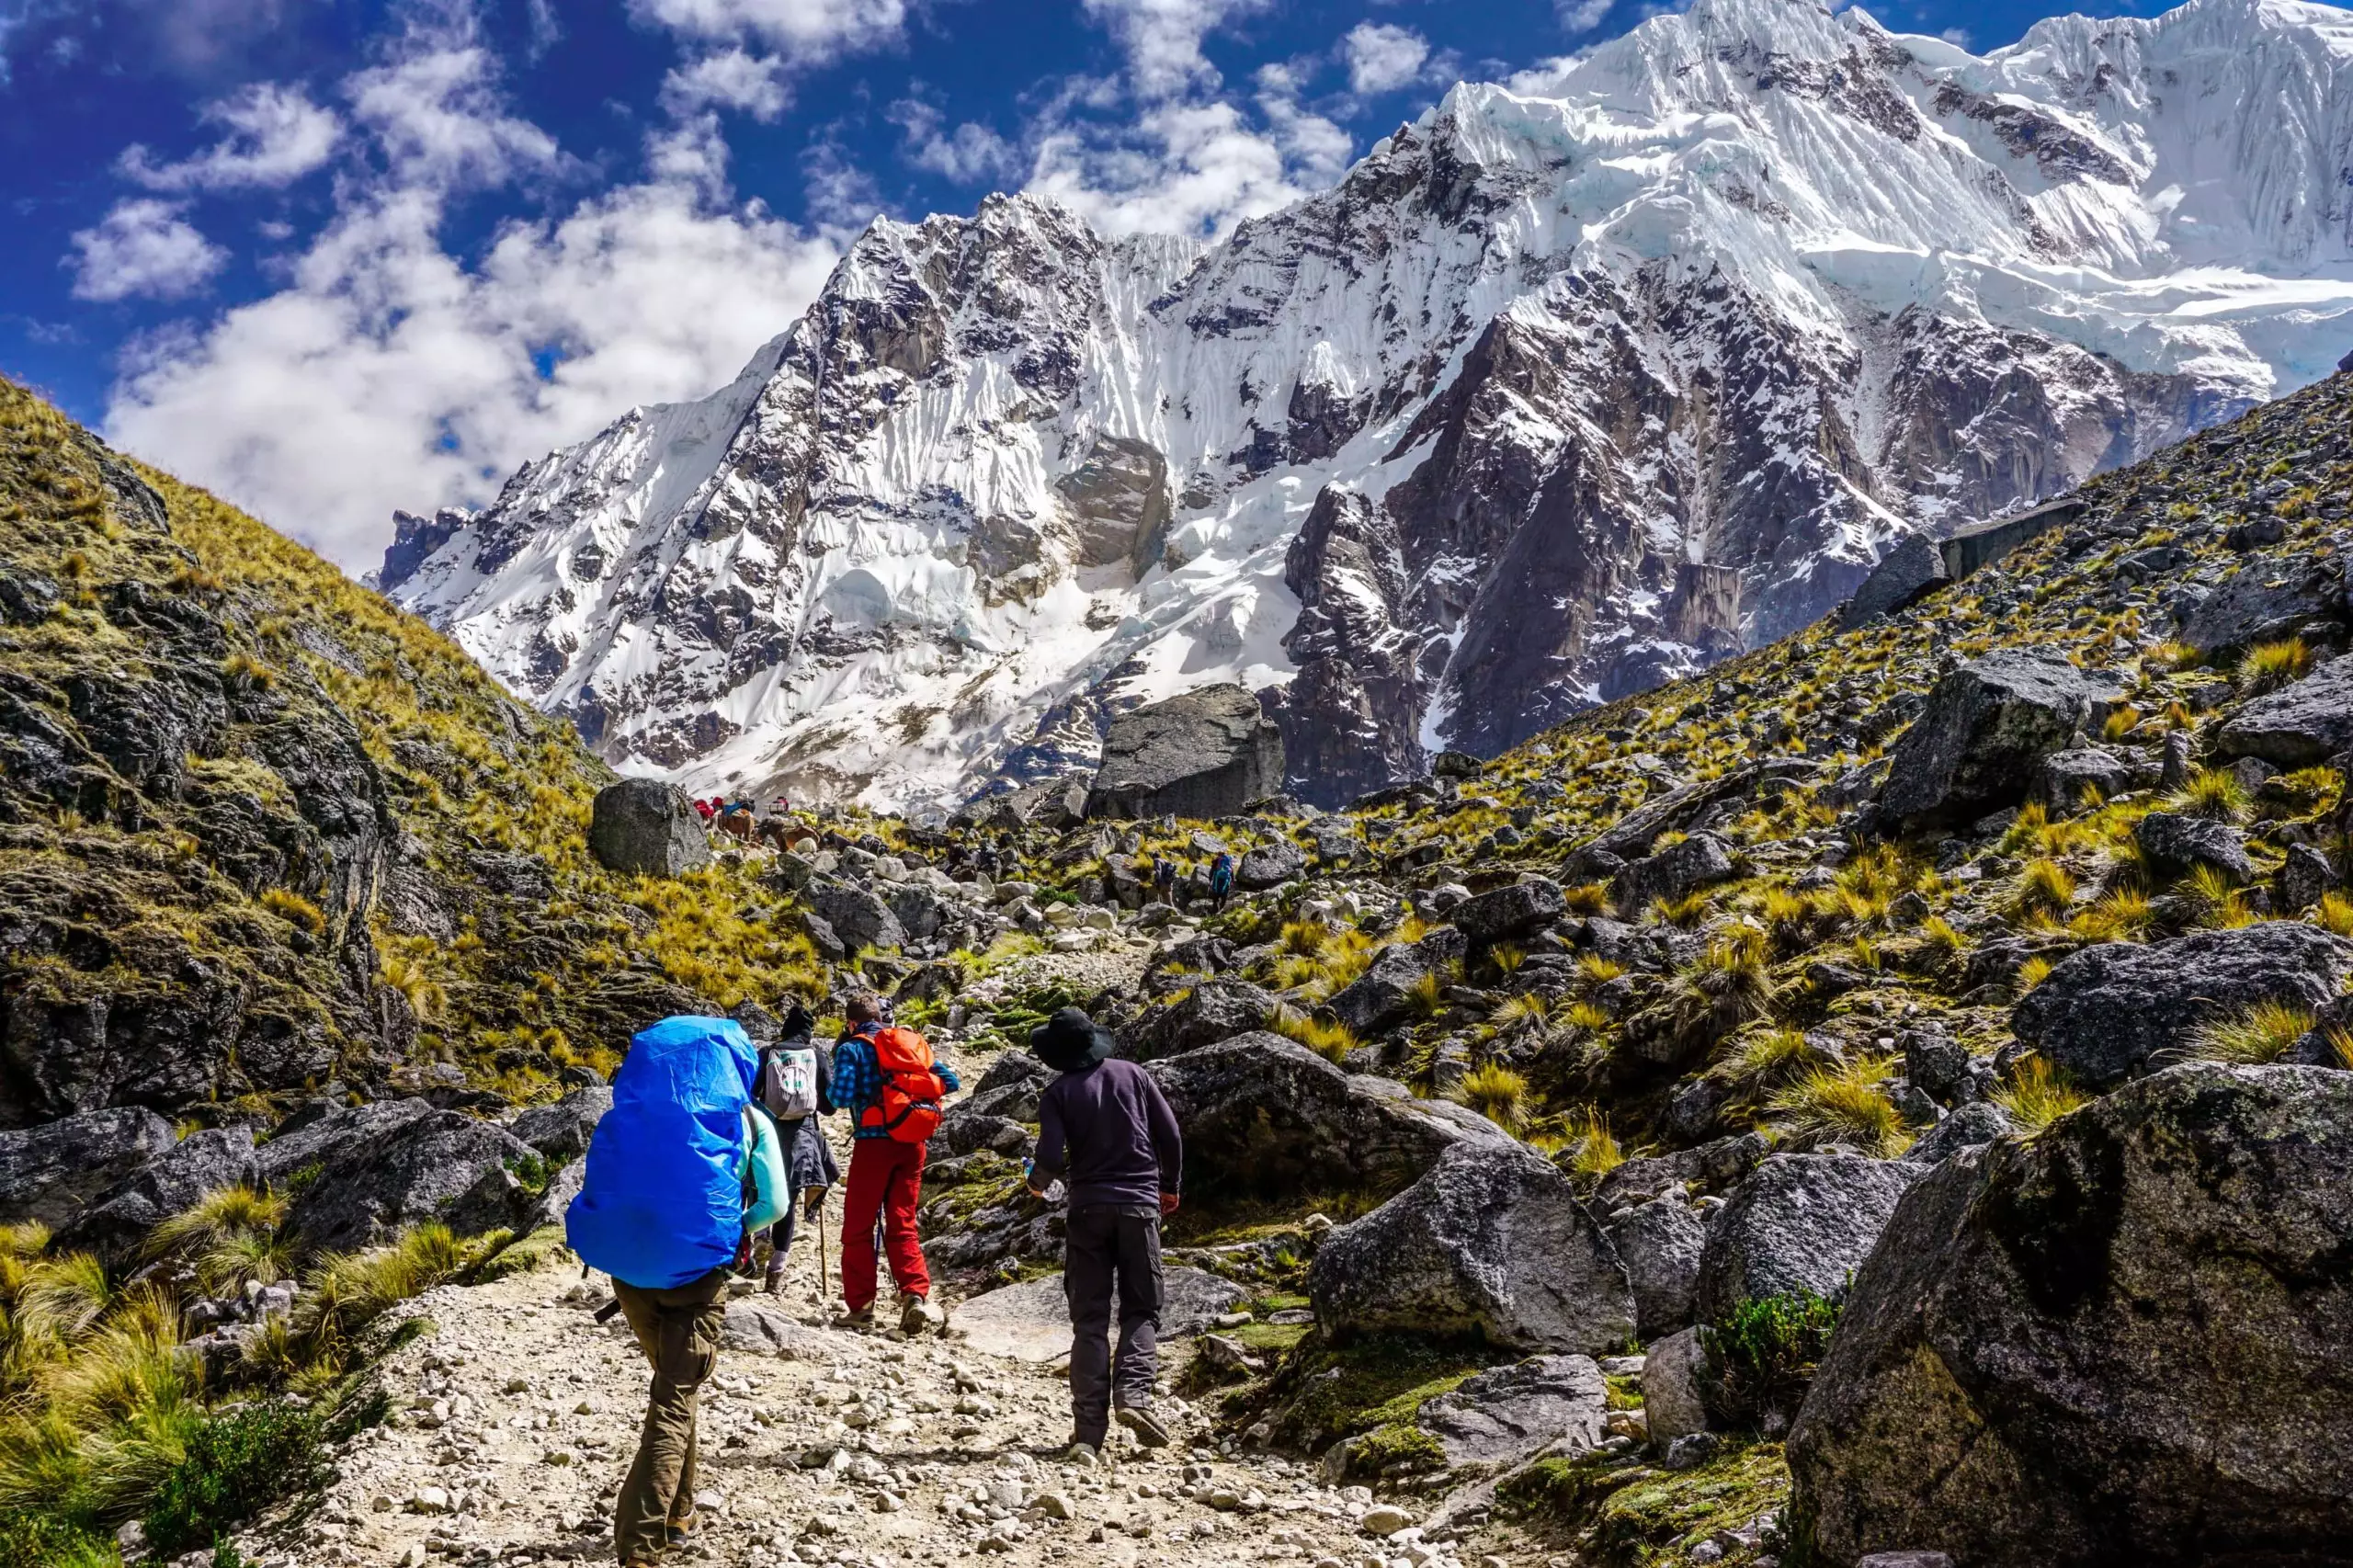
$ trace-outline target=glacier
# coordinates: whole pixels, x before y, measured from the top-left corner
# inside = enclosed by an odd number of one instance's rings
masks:
[[[380,584],[620,767],[710,790],[918,809],[1092,766],[1109,714],[1213,680],[1249,685],[1282,725],[1297,790],[1324,804],[1422,772],[1438,747],[1493,754],[1568,714],[1786,634],[1835,608],[1893,542],[2021,507],[2331,371],[2353,346],[2353,12],[2287,0],[2197,0],[2154,19],[2055,17],[1985,56],[1800,0],[1699,0],[1577,56],[1502,84],[1466,84],[1373,146],[1334,188],[1209,243],[1174,235],[1107,239],[1048,199],[994,195],[973,215],[873,222],[808,310],[708,399],[631,410],[590,440],[521,468],[485,509],[401,519]]]

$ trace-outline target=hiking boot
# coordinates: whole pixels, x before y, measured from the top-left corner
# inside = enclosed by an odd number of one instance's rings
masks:
[[[699,1522],[696,1515],[690,1513],[682,1519],[667,1523],[665,1527],[666,1546],[676,1548],[686,1542],[694,1534]]]
[[[1152,1449],[1165,1448],[1174,1442],[1174,1436],[1151,1409],[1146,1407],[1121,1406],[1115,1413],[1120,1425],[1133,1434],[1141,1447]]]
[[[875,1325],[875,1312],[872,1304],[846,1313],[837,1321],[837,1326],[843,1329],[862,1333],[871,1332]]]
[[[764,1284],[764,1293],[772,1296],[780,1295],[782,1291],[784,1277],[782,1270],[776,1270],[766,1274]]]
[[[938,1328],[944,1323],[944,1314],[923,1295],[904,1291],[901,1297],[901,1331],[911,1336]]]

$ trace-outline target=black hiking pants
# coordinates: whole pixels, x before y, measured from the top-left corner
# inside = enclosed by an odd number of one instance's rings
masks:
[[[1073,1207],[1067,1217],[1064,1283],[1074,1334],[1070,1365],[1074,1440],[1100,1448],[1108,1436],[1111,1406],[1149,1408],[1157,1368],[1156,1339],[1164,1300],[1159,1216],[1156,1210],[1109,1205]],[[1108,1338],[1116,1295],[1120,1333],[1116,1363]]]

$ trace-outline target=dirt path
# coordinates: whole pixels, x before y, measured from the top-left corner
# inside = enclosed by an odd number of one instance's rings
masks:
[[[1359,1488],[1328,1489],[1308,1465],[1265,1455],[1221,1458],[1203,1446],[1147,1456],[1118,1432],[1101,1466],[1083,1469],[1057,1458],[1068,1434],[1067,1386],[1060,1371],[984,1354],[951,1336],[905,1341],[822,1327],[814,1249],[803,1239],[781,1298],[742,1298],[736,1340],[782,1342],[767,1352],[730,1348],[702,1394],[701,1528],[671,1561],[902,1568],[964,1562],[1213,1565],[1293,1562],[1336,1568],[1483,1568],[1470,1545],[1430,1540]],[[323,1507],[287,1533],[239,1543],[260,1564],[609,1562],[609,1504],[632,1454],[646,1387],[645,1366],[620,1320],[600,1328],[590,1318],[603,1284],[583,1287],[577,1269],[549,1268],[480,1288],[443,1288],[415,1303],[434,1327],[386,1366],[396,1417],[352,1443]],[[1178,1423],[1188,1443],[1208,1440],[1198,1415]]]

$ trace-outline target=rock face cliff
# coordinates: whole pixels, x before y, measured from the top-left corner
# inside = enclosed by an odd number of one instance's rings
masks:
[[[381,582],[619,767],[687,781],[922,803],[1092,767],[1110,714],[1204,683],[1237,680],[1266,696],[1302,793],[1324,802],[1418,773],[1442,745],[1492,756],[1565,716],[1779,637],[1834,608],[1893,542],[2018,508],[2326,372],[2353,339],[2353,203],[2340,166],[2353,134],[2353,27],[2340,11],[2269,0],[2200,0],[2154,20],[2056,17],[1987,57],[1797,0],[1706,0],[1511,86],[1466,85],[1376,145],[1336,188],[1209,244],[1159,237],[1109,241],[1046,200],[995,196],[972,216],[874,224],[812,308],[710,399],[633,410],[595,438],[521,469],[486,511],[403,519]]]

